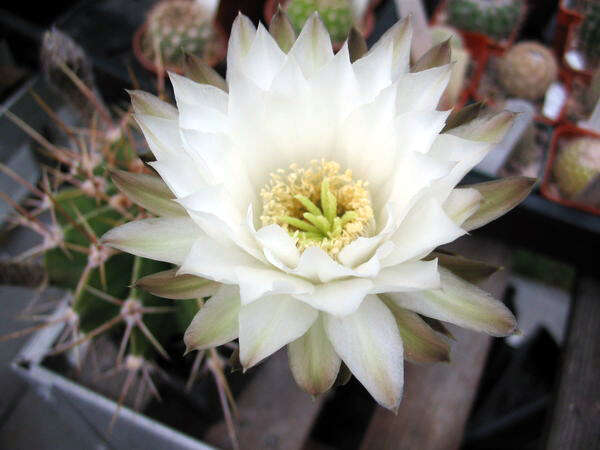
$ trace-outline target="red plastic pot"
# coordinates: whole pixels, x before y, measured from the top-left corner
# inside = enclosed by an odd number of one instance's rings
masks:
[[[375,16],[373,12],[373,9],[380,0],[372,0],[369,5],[361,22],[359,30],[366,39],[373,31],[375,23]],[[268,25],[276,11],[278,5],[284,6],[287,0],[266,0],[264,7],[264,19],[266,24]],[[343,46],[343,42],[334,42],[333,47],[335,51],[339,50]]]
[[[578,137],[592,137],[600,139],[600,134],[588,130],[582,129],[570,124],[566,124],[555,129],[552,137],[550,149],[545,168],[544,177],[540,189],[543,196],[548,199],[564,206],[573,208],[597,215],[600,215],[600,209],[589,205],[572,200],[563,198],[560,194],[558,188],[553,182],[553,176],[552,169],[558,153],[560,140]]]
[[[149,24],[145,23],[137,29],[132,40],[132,45],[135,57],[142,66],[148,70],[153,72],[158,75],[161,75],[168,71],[179,73],[183,72],[182,68],[178,66],[165,65],[161,73],[158,67],[153,60],[147,57],[142,50],[142,38]],[[213,67],[223,61],[227,52],[227,44],[228,40],[226,35],[221,26],[218,22],[214,22],[214,26],[216,31],[218,42],[216,54],[205,62],[212,67]]]

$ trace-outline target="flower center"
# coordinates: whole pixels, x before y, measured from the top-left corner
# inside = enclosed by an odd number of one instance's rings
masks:
[[[373,222],[373,213],[367,188],[369,183],[353,179],[351,170],[340,171],[340,166],[336,161],[312,160],[307,167],[302,167],[297,164],[291,164],[287,170],[279,169],[270,174],[270,180],[261,191],[263,210],[260,218],[263,226],[278,224],[288,231],[296,241],[296,245],[301,251],[312,246],[318,246],[334,257],[346,245],[361,236],[366,235]]]

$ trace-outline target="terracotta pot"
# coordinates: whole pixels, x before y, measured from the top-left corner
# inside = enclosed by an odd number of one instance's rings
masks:
[[[566,0],[561,0],[557,16],[556,27],[553,43],[553,45],[557,54],[562,54],[565,50],[570,29],[582,21],[583,15],[577,11],[569,9],[566,5]]]
[[[153,60],[147,57],[142,50],[142,38],[148,26],[147,22],[146,22],[136,30],[132,40],[132,45],[135,57],[142,66],[148,70],[160,75],[159,69]],[[212,58],[207,61],[207,64],[213,67],[223,61],[227,52],[227,37],[221,26],[217,21],[213,23],[217,34],[218,44],[216,48],[217,52]],[[183,73],[183,68],[178,66],[171,66],[167,65],[163,67],[162,75],[167,71],[177,72],[175,73]]]
[[[359,29],[365,38],[368,38],[373,31],[375,23],[375,16],[373,12],[373,8],[380,0],[374,0],[370,2],[359,28]],[[266,24],[268,25],[276,11],[278,4],[284,5],[287,0],[266,0],[264,8],[264,19]],[[335,51],[339,50],[343,46],[343,42],[334,42],[333,47]]]
[[[544,176],[540,189],[543,196],[552,201],[567,207],[573,208],[591,213],[591,214],[600,215],[600,209],[574,200],[563,198],[560,194],[558,188],[553,181],[553,173],[552,169],[558,153],[560,140],[565,138],[586,137],[592,137],[600,139],[600,134],[588,130],[582,129],[570,124],[567,124],[555,129],[553,134],[549,153],[546,164]]]
[[[580,70],[573,67],[566,61],[565,57],[566,53],[572,49],[576,49],[576,38],[577,28],[578,24],[572,24],[569,28],[566,43],[564,47],[563,58],[563,64],[568,75],[572,77],[578,77],[582,79],[587,83],[590,83],[594,73],[592,69],[586,68]]]

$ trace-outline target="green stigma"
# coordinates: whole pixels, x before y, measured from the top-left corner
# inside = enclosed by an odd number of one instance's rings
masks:
[[[303,219],[287,216],[283,216],[279,218],[280,221],[293,227],[297,230],[299,239],[306,240],[321,241],[327,238],[333,239],[341,235],[344,225],[358,218],[357,212],[351,211],[345,211],[340,218],[337,214],[337,200],[335,195],[331,191],[328,178],[324,178],[321,185],[320,208],[306,196],[298,194],[293,197],[302,204],[307,211],[302,214]],[[294,234],[297,232],[291,229],[290,234]]]

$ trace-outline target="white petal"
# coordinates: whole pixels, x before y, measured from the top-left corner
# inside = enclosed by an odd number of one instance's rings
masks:
[[[245,305],[250,303],[265,295],[280,294],[308,294],[314,292],[315,288],[311,283],[307,281],[280,271],[254,265],[255,266],[240,266],[235,269],[236,278],[239,285],[242,302]]]
[[[200,309],[185,332],[184,339],[186,346],[186,353],[193,350],[201,350],[218,346],[234,340],[238,337],[238,316],[241,306],[239,295],[239,291],[237,286],[227,285],[222,285],[217,291]]]
[[[317,319],[318,311],[286,295],[276,295],[263,298],[249,305],[243,306],[239,314],[239,340],[240,360],[245,370],[250,368],[285,345],[303,335]]]
[[[373,285],[371,280],[359,278],[350,278],[352,279],[334,281],[316,286],[313,292],[308,294],[295,295],[294,297],[306,303],[319,310],[338,316],[348,315],[356,311]]]
[[[285,264],[287,267],[292,268],[296,267],[300,258],[300,253],[296,246],[294,241],[289,234],[278,225],[273,224],[262,228],[256,232],[255,236],[262,246],[266,256],[272,254]]]
[[[394,317],[385,305],[375,295],[368,295],[359,309],[353,314],[342,317],[336,317],[326,314],[324,323],[326,332],[335,350],[353,374],[382,406],[392,410],[396,410],[401,398],[403,386],[403,349],[401,337]]]
[[[306,22],[299,36],[288,54],[297,60],[306,78],[311,78],[316,72],[319,69],[329,62],[334,57],[333,53],[330,36],[317,13],[314,13]]]
[[[336,279],[353,275],[353,271],[341,265],[335,261],[323,250],[317,247],[310,247],[305,249],[300,258],[297,268],[294,272],[300,276],[313,280],[326,283]]]
[[[185,197],[205,187],[206,183],[201,173],[197,168],[197,165],[185,154],[182,152],[176,157],[164,157],[156,161],[147,163],[155,169],[176,197],[180,198]]]
[[[441,161],[456,162],[455,166],[448,175],[433,184],[431,192],[440,202],[444,202],[451,191],[468,172],[483,159],[493,146],[489,143],[468,140],[451,134],[441,134],[434,141],[429,155]]]
[[[153,218],[140,220],[128,223],[112,229],[103,235],[102,240],[104,244],[141,257],[178,264],[182,263],[187,257],[192,247],[197,240],[202,238],[203,234],[198,226],[188,217],[181,218]]]
[[[178,273],[195,275],[221,282],[232,284],[237,283],[237,276],[235,273],[236,267],[256,264],[257,260],[234,244],[225,245],[216,241],[209,237],[203,237],[198,239],[192,247],[187,258],[185,258]]]
[[[202,132],[219,133],[228,133],[230,129],[230,124],[227,114],[204,104],[189,103],[184,100],[178,101],[179,119],[179,126],[184,129],[188,129],[197,130]]]
[[[185,209],[191,212],[199,212],[213,215],[218,218],[230,228],[231,232],[241,227],[244,221],[244,217],[241,211],[237,209],[229,194],[223,187],[223,185],[206,186],[198,190],[190,195],[177,200]]]
[[[396,248],[384,262],[386,266],[392,266],[411,259],[423,257],[438,246],[455,240],[466,232],[454,223],[445,213],[442,208],[436,200],[429,198],[416,205],[407,216],[391,239]]]
[[[402,75],[398,81],[397,108],[397,114],[414,111],[431,111],[436,109],[441,98],[449,82],[451,74],[451,65],[445,65],[414,73],[409,73]]]
[[[134,116],[141,129],[152,152],[157,159],[176,157],[183,147],[179,133],[179,128],[177,120],[163,118],[146,114],[136,114]]]
[[[171,120],[176,120],[178,117],[178,110],[172,105],[147,92],[139,90],[133,90],[128,92],[131,97],[133,109],[136,114],[142,114],[149,115]]]
[[[446,213],[456,224],[460,226],[478,210],[482,202],[483,197],[477,189],[471,188],[452,189],[450,194],[444,203],[443,208]]]
[[[320,316],[306,333],[298,339],[288,344],[288,352],[290,368],[297,384],[308,393],[312,395],[319,395],[329,390],[335,381],[338,374],[341,363],[339,356],[335,352],[327,336],[323,327],[322,313]]]
[[[222,90],[212,85],[198,83],[190,79],[172,72],[168,73],[173,86],[174,92],[178,107],[183,103],[191,105],[202,105],[208,108],[213,109],[226,115],[228,106],[228,94]]]
[[[285,55],[281,50],[279,46],[261,23],[260,23],[257,30],[256,36],[247,54],[244,58],[243,69],[245,74],[261,88],[265,90],[269,88],[274,77],[281,69],[286,59]]]
[[[248,53],[256,34],[256,30],[253,24],[248,17],[240,13],[239,13],[233,23],[228,43],[227,60],[227,81],[229,81],[229,75],[237,70],[241,70],[243,57]]]
[[[485,332],[494,336],[505,336],[511,334],[516,328],[516,320],[510,311],[500,302],[486,292],[454,275],[444,268],[439,268],[442,286],[442,290],[433,290],[388,294],[388,297],[400,306],[426,316],[456,324],[463,327]]]
[[[395,123],[395,128],[398,136],[401,141],[401,149],[405,152],[411,151],[421,153],[428,153],[438,134],[443,128],[450,111],[412,111],[401,114],[397,117]]]
[[[370,293],[374,294],[392,292],[401,292],[428,289],[438,289],[440,286],[440,277],[438,271],[437,259],[429,261],[413,261],[407,262],[391,267],[382,270],[373,280],[374,285]]]
[[[391,84],[393,45],[393,41],[389,40],[377,46],[370,52],[366,55],[353,63],[353,67],[356,77],[361,88],[361,94],[363,102],[368,102],[373,100],[379,92]]]
[[[373,47],[369,53],[376,52],[380,46],[386,46],[390,41],[393,43],[392,72],[391,77],[394,81],[401,73],[407,73],[409,69],[411,41],[412,41],[412,27],[409,20],[405,20],[398,22],[385,33]]]

